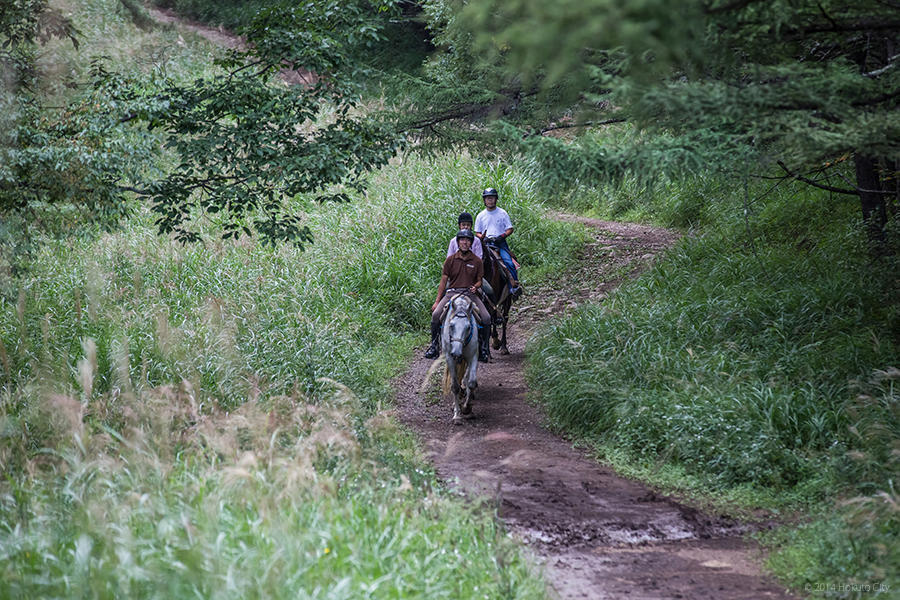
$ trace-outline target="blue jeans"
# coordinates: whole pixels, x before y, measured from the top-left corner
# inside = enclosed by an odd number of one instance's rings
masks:
[[[514,279],[518,281],[517,271],[514,265],[508,244],[506,239],[501,239],[497,245],[498,251],[502,260],[507,267]]]

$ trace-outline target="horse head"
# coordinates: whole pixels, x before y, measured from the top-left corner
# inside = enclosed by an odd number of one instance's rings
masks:
[[[474,333],[473,302],[464,295],[459,295],[451,299],[445,323],[449,345],[449,355],[458,360],[463,354],[473,337]]]

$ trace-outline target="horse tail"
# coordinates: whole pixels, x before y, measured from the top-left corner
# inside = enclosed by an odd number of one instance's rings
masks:
[[[465,359],[461,359],[457,362],[456,369],[456,377],[458,381],[462,382],[467,370],[468,366],[468,361]]]
[[[445,365],[444,374],[442,381],[442,393],[446,395],[450,394],[452,390],[452,376],[449,366]],[[456,363],[456,371],[455,375],[457,381],[462,382],[468,367],[468,361],[462,357]]]
[[[449,367],[445,363],[444,375],[442,381],[442,393],[447,396],[451,390],[451,385],[452,381]]]

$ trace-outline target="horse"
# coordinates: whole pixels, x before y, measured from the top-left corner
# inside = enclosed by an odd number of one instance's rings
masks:
[[[489,286],[483,286],[488,299],[487,307],[492,316],[491,331],[492,345],[495,350],[499,349],[501,354],[510,354],[507,345],[507,321],[513,299],[509,291],[509,280],[510,276],[496,248],[484,241],[483,246],[484,277]],[[498,331],[498,324],[503,328]]]
[[[443,321],[441,340],[442,353],[446,358],[443,391],[445,395],[452,391],[454,398],[454,409],[453,422],[461,425],[463,416],[472,413],[472,404],[477,386],[478,346],[477,326],[475,319],[475,308],[473,302],[463,294],[455,295],[448,303],[446,314]]]

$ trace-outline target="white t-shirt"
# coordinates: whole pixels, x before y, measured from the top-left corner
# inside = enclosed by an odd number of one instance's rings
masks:
[[[481,240],[476,237],[473,242],[471,249],[474,254],[483,260],[483,252]],[[449,257],[456,253],[459,249],[458,245],[457,238],[453,237],[448,245],[447,257]]]
[[[506,211],[496,206],[495,209],[490,211],[486,209],[482,210],[476,217],[474,225],[474,230],[478,233],[483,233],[488,237],[497,237],[501,235],[508,229],[513,227],[509,216]]]

